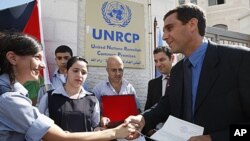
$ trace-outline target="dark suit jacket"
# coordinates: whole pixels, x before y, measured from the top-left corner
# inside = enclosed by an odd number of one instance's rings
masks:
[[[162,96],[162,74],[160,77],[153,79],[148,82],[148,88],[147,99],[144,110],[146,110],[150,108],[154,105],[159,102],[159,101]]]
[[[194,119],[194,123],[204,127],[204,135],[209,134],[213,141],[229,141],[229,125],[235,123],[250,123],[250,53],[249,49],[243,48],[239,49],[235,47],[222,46],[209,42],[201,71],[200,78],[197,90],[197,94],[193,118]],[[170,114],[174,116],[182,119],[183,107],[183,59],[173,67],[171,72],[170,85],[167,89],[168,95],[165,95],[156,106],[152,107],[150,111],[143,113],[146,123],[145,130],[152,128],[159,122],[165,121]]]

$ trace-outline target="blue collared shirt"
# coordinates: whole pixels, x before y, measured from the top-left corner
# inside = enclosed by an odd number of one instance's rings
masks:
[[[201,45],[200,46],[195,52],[193,52],[189,58],[190,61],[192,65],[192,109],[194,113],[195,100],[196,100],[198,84],[199,82],[200,74],[203,63],[203,62],[205,55],[206,50],[208,45],[208,40],[205,38],[204,38]]]
[[[4,75],[0,75],[0,80],[1,86],[3,82],[6,86],[6,84],[12,88],[13,92],[7,92],[0,95],[0,140],[3,141],[25,141],[23,140],[32,141],[39,141],[46,134],[48,130],[54,122],[51,119],[44,115],[39,112],[37,108],[32,106],[31,100],[26,96],[28,93],[27,89],[24,88],[19,82],[15,82],[14,85],[11,85],[7,74],[2,74]]]
[[[66,84],[66,76],[65,78],[64,74],[60,74],[59,71],[59,69],[56,69],[53,75],[52,74],[51,82],[54,89],[59,87],[63,85],[65,82]]]

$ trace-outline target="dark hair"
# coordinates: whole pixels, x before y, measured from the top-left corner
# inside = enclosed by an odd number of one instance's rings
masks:
[[[172,53],[169,48],[168,48],[165,46],[160,46],[162,47],[158,47],[154,49],[153,54],[158,54],[156,53],[162,52],[166,54],[166,57],[167,55],[169,59],[171,59]]]
[[[78,56],[74,56],[70,58],[67,63],[66,68],[68,71],[69,69],[75,62],[79,60],[79,61],[83,61],[84,62],[88,65],[88,64],[87,60],[82,57]]]
[[[34,55],[38,53],[40,51],[42,51],[42,47],[40,43],[33,37],[22,33],[14,32],[3,32],[1,33],[0,34],[0,74],[7,73],[9,76],[11,82],[13,83],[15,79],[15,78],[12,66],[9,62],[6,57],[7,52],[11,51],[20,56],[25,56]]]
[[[206,20],[205,13],[199,6],[192,4],[183,4],[170,11],[166,13],[163,19],[165,22],[165,19],[169,16],[174,13],[177,13],[177,18],[184,24],[188,23],[192,18],[196,18],[198,21],[198,25],[199,33],[202,37],[203,36],[205,35],[206,25]]]
[[[66,52],[70,53],[71,58],[73,55],[72,49],[68,46],[66,45],[61,45],[57,47],[55,51],[55,55],[58,53],[66,53]]]

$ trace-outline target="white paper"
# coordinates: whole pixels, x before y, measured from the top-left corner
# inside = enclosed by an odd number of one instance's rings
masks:
[[[161,129],[159,130],[150,137],[151,138],[154,140],[159,141],[187,141],[190,137],[195,136],[203,135],[204,127],[185,121],[170,115],[169,117]]]

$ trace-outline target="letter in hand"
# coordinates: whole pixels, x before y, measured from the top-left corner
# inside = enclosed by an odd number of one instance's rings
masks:
[[[127,125],[131,126],[136,130],[138,131],[133,132],[132,131],[128,137],[125,138],[129,140],[130,140],[138,138],[140,135],[139,133],[141,132],[145,124],[145,121],[143,116],[142,115],[139,115],[135,116],[129,116],[129,117],[125,119],[125,124],[129,124]]]

